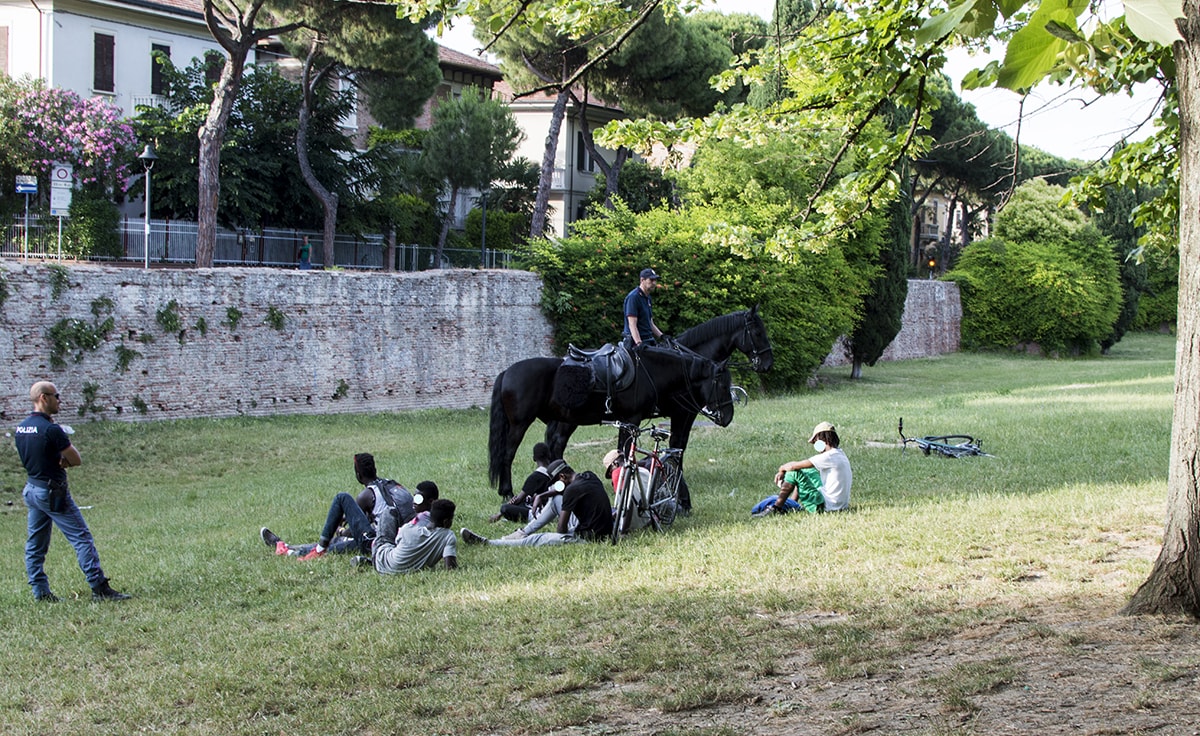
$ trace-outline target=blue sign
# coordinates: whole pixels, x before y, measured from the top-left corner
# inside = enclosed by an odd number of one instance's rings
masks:
[[[36,176],[28,175],[18,175],[16,178],[16,194],[37,194],[38,189]]]

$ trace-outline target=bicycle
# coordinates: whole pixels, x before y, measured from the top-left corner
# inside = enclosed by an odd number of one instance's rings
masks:
[[[671,526],[676,517],[678,505],[678,491],[682,476],[681,463],[682,449],[660,446],[671,437],[669,431],[653,425],[647,427],[616,421],[603,423],[617,428],[630,441],[623,455],[619,483],[615,490],[614,505],[614,522],[611,537],[613,544],[617,544],[621,536],[633,526],[634,513],[645,519],[655,530],[660,532]],[[648,432],[655,443],[653,450],[645,450],[637,446],[637,438]]]
[[[995,457],[982,450],[982,440],[969,435],[954,435],[926,436],[918,438],[910,438],[905,436],[903,432],[903,420],[901,416],[898,423],[898,429],[902,442],[902,454],[910,443],[915,445],[927,456],[935,452],[945,457],[956,458],[967,456],[974,456]]]

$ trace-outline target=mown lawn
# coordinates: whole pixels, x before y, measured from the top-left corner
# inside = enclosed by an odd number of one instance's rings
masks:
[[[10,439],[0,454],[0,538],[0,605],[5,613],[5,656],[0,663],[0,733],[389,734],[541,733],[575,724],[619,724],[621,707],[678,710],[744,698],[748,679],[776,671],[784,657],[806,649],[832,679],[888,670],[905,641],[919,641],[1045,604],[1064,607],[1110,599],[1114,611],[1150,569],[1146,558],[1123,553],[1161,538],[1172,402],[1174,339],[1133,334],[1104,358],[1051,361],[1020,356],[964,354],[867,368],[861,381],[849,381],[847,367],[823,372],[819,388],[792,396],[753,399],[728,429],[698,428],[687,458],[696,511],[663,536],[646,533],[618,546],[588,545],[539,550],[460,547],[461,570],[386,579],[334,555],[309,564],[274,556],[257,537],[264,524],[293,542],[314,541],[329,500],[336,491],[356,491],[350,457],[361,450],[375,453],[381,472],[410,486],[431,477],[460,508],[456,524],[497,537],[513,525],[485,523],[500,499],[487,485],[485,410],[127,424],[72,422],[79,397],[64,394],[64,421],[73,424],[85,465],[71,476],[113,586],[137,597],[124,604],[93,604],[69,547],[56,532],[47,566],[59,605],[34,605],[25,582],[23,476]],[[808,431],[821,419],[835,422],[855,471],[851,513],[752,521],[748,508],[767,493],[777,464],[806,455]],[[906,434],[972,433],[997,457],[948,460],[896,449],[896,419],[903,416]],[[566,457],[577,469],[596,469],[612,438],[608,429],[578,431]],[[528,471],[532,432],[513,471],[518,480]],[[628,686],[616,702],[595,695],[613,682]]]

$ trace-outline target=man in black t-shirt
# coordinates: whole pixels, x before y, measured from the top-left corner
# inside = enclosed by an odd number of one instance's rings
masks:
[[[28,509],[28,537],[25,548],[25,559],[29,583],[36,601],[55,602],[59,600],[50,589],[48,578],[44,570],[44,563],[49,547],[53,524],[57,526],[75,549],[78,563],[86,578],[95,600],[124,600],[131,597],[111,588],[103,572],[91,532],[68,489],[66,468],[82,465],[81,457],[63,427],[53,421],[52,416],[60,411],[60,396],[55,385],[48,381],[38,381],[29,389],[34,411],[15,428],[15,444],[28,476],[22,497]]]
[[[531,534],[519,539],[502,539],[490,540],[464,527],[460,532],[464,542],[470,544],[490,544],[498,546],[550,546],[583,541],[596,541],[605,539],[610,535],[613,523],[611,502],[602,482],[594,473],[587,471],[577,474],[564,462],[559,459],[549,468],[554,484],[562,484],[563,504],[558,520],[556,532]],[[578,520],[574,530],[570,532],[570,521],[572,514]]]

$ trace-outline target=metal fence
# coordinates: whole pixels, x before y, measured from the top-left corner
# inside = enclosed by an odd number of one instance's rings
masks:
[[[310,238],[310,260],[315,268],[323,267],[322,233],[315,231],[269,228],[259,231],[218,229],[213,265],[295,267],[304,237]],[[0,256],[36,259],[60,259],[64,257],[60,245],[63,241],[60,235],[61,218],[31,216],[27,219],[19,215],[0,229]],[[150,220],[149,263],[182,265],[195,264],[198,223],[173,220]],[[382,236],[358,236],[339,234],[335,237],[334,266],[348,269],[383,270],[386,248]],[[123,218],[118,227],[122,255],[117,258],[93,256],[86,261],[145,263],[147,242],[144,220]],[[445,248],[441,267],[466,267],[511,268],[515,254],[506,251]],[[417,271],[435,268],[435,247],[422,245],[397,244],[393,270]]]

